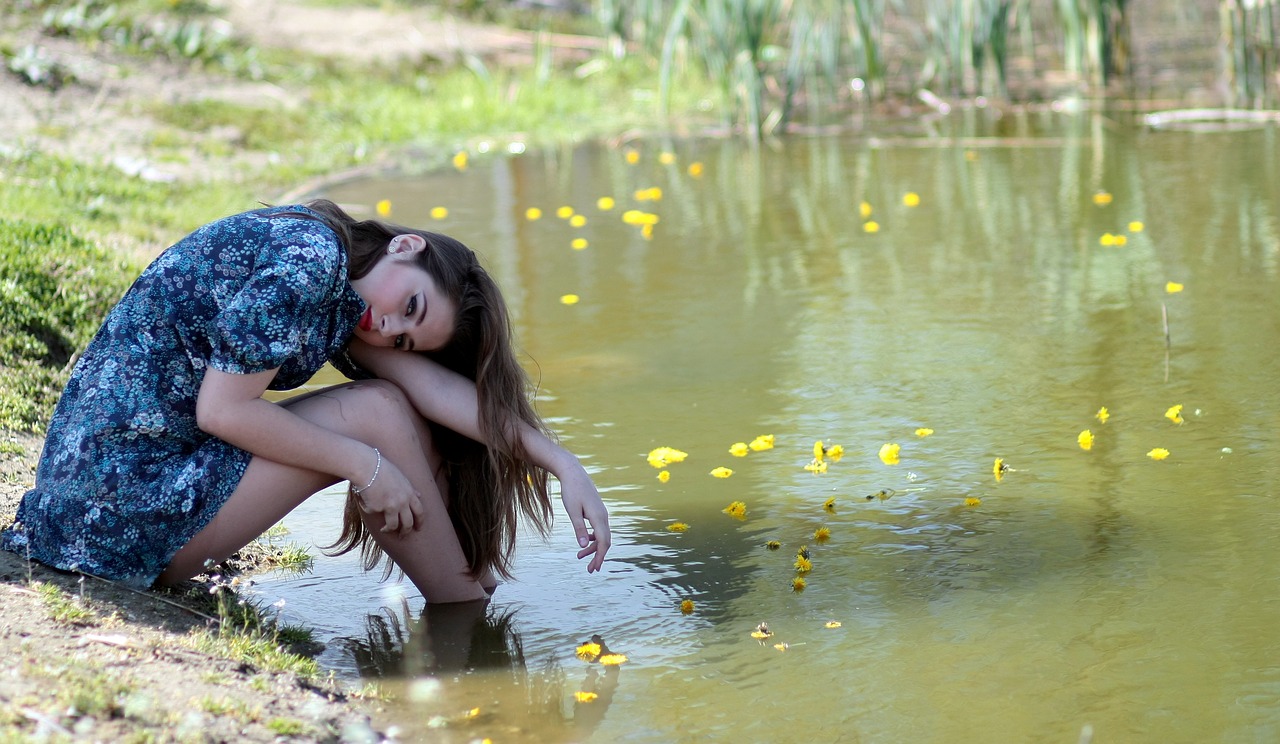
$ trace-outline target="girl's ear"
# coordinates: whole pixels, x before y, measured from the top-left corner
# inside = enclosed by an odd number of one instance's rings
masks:
[[[392,255],[399,254],[411,254],[420,252],[426,248],[426,241],[422,236],[410,233],[411,234],[402,234],[394,236],[389,243],[387,253]]]

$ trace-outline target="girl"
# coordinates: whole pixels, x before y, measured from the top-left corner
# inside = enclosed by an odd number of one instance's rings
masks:
[[[0,535],[0,546],[58,568],[88,573],[142,587],[186,580],[241,548],[314,493],[340,480],[350,483],[339,552],[359,548],[369,569],[386,554],[432,603],[480,600],[495,586],[494,574],[508,575],[518,510],[544,532],[551,515],[546,474],[555,475],[589,573],[599,570],[611,543],[607,512],[593,483],[575,457],[554,443],[528,401],[525,376],[512,351],[507,309],[494,282],[467,247],[443,235],[352,218],[335,204],[322,200],[299,206],[258,209],[208,224],[164,252],[144,271],[108,317],[76,365],[50,423],[33,490],[24,495],[14,524]],[[272,404],[263,392],[292,388],[306,381],[328,360],[356,381]]]

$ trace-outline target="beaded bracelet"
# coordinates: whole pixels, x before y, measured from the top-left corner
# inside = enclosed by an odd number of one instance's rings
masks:
[[[374,483],[379,473],[382,459],[379,449],[375,447],[373,449],[377,458],[374,472],[368,483],[362,488],[357,489],[352,485],[352,491],[357,496],[362,496],[364,491],[367,491]]]

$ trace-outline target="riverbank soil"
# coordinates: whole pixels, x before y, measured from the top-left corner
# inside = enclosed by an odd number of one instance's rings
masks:
[[[377,741],[378,700],[341,687],[313,669],[296,671],[267,651],[223,637],[208,612],[179,595],[132,591],[114,584],[52,570],[0,550],[0,741],[80,739],[88,741]],[[90,44],[41,32],[10,7],[0,11],[0,44],[11,51],[37,44],[50,61],[74,74],[74,84],[34,86],[0,69],[0,153],[41,152],[89,165],[115,167],[125,177],[194,183],[249,179],[269,165],[266,154],[234,145],[246,135],[231,125],[188,135],[180,156],[153,162],[150,145],[167,130],[151,113],[158,102],[223,101],[295,109],[306,106],[305,92],[240,78],[179,59],[126,55],[105,44]],[[494,60],[509,55],[528,57],[534,45],[530,34],[456,21],[430,11],[312,6],[280,0],[228,0],[213,4],[237,36],[261,48],[294,49],[315,57],[368,62],[432,59],[447,61],[469,53]],[[22,494],[32,486],[42,437],[6,432],[0,435],[0,527],[12,522]],[[152,255],[164,246],[156,245],[139,249]]]

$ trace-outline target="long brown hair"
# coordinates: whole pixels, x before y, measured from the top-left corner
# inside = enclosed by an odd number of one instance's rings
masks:
[[[398,234],[417,234],[426,240],[427,248],[417,254],[419,264],[459,309],[451,341],[442,349],[426,354],[435,361],[475,382],[479,401],[479,427],[483,442],[478,442],[430,421],[433,439],[442,456],[448,485],[448,512],[469,563],[471,575],[479,580],[489,569],[504,577],[511,577],[510,560],[517,532],[517,512],[522,512],[545,535],[552,513],[545,470],[532,465],[518,433],[521,422],[550,435],[529,401],[530,382],[513,351],[510,321],[506,304],[495,282],[479,263],[475,253],[459,241],[444,235],[373,220],[357,221],[330,200],[316,200],[306,204],[334,229],[349,253],[349,279],[363,278],[384,255],[391,239]],[[348,494],[341,536],[331,547],[337,555],[359,548],[366,569],[373,569],[385,556],[363,524],[353,492]]]

